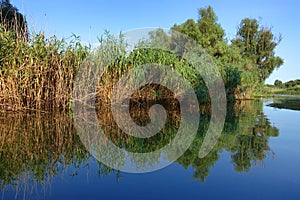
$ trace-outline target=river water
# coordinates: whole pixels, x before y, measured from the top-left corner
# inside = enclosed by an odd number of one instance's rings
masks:
[[[204,158],[198,158],[199,148],[203,139],[203,132],[209,121],[209,116],[203,115],[198,133],[190,148],[177,161],[165,168],[151,173],[133,174],[121,172],[110,168],[95,159],[86,149],[79,137],[71,114],[53,113],[49,114],[9,113],[0,113],[0,198],[5,199],[252,199],[300,199],[300,113],[294,104],[290,109],[289,105],[278,106],[278,99],[257,99],[259,100],[243,101],[236,105],[229,106],[225,124],[221,136],[211,152]],[[138,151],[142,148],[153,148],[126,140],[124,148],[128,148],[132,151]],[[171,128],[165,134],[168,140],[174,136]],[[104,115],[99,117],[99,124],[108,119]],[[160,144],[150,143],[158,148]],[[122,138],[113,139],[116,143]],[[111,125],[107,130],[112,131]],[[300,98],[293,101],[299,102]]]

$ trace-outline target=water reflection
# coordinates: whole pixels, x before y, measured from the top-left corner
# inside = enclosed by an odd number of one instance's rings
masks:
[[[269,104],[268,106],[280,109],[298,110],[299,112],[300,108],[300,97],[298,96],[286,96],[280,95],[282,96],[277,96],[273,98],[273,103]]]
[[[0,113],[0,191],[5,192],[7,188],[12,188],[18,193],[14,196],[18,198],[20,194],[26,197],[26,193],[30,193],[37,184],[48,185],[54,177],[64,172],[67,166],[73,165],[74,171],[71,175],[76,175],[76,171],[87,161],[90,156],[81,142],[79,137],[76,133],[74,126],[72,117],[65,114],[56,113],[48,114],[30,114]],[[99,163],[99,170],[104,173],[112,170],[109,169]]]
[[[26,114],[0,113],[0,181],[1,187],[0,189],[3,193],[8,188],[15,187],[14,191],[24,190],[36,184],[49,184],[53,178],[61,175],[68,166],[73,166],[75,170],[72,176],[76,176],[76,170],[85,165],[91,164],[90,154],[86,150],[75,130],[72,116],[58,113],[52,114]],[[201,159],[198,156],[199,148],[202,143],[209,124],[210,116],[204,112],[206,108],[202,108],[201,121],[198,133],[194,141],[188,150],[178,159],[176,163],[186,168],[192,167],[194,171],[194,178],[204,182],[209,175],[211,170],[220,158],[221,152],[226,151],[230,154],[234,169],[238,172],[247,172],[254,166],[259,165],[269,156],[275,156],[275,152],[269,147],[268,142],[269,138],[278,136],[279,132],[277,128],[273,126],[263,112],[263,102],[258,100],[256,101],[246,101],[238,103],[234,105],[229,105],[224,130],[221,137],[210,153],[205,157]],[[172,105],[168,110],[168,125],[155,137],[148,139],[140,139],[124,134],[117,126],[114,122],[110,110],[99,110],[98,116],[99,122],[105,133],[114,144],[127,149],[133,152],[145,152],[152,151],[159,148],[170,141],[176,134],[180,119],[178,112],[178,105],[174,101]],[[131,110],[132,118],[138,123],[144,123],[140,121],[144,116],[147,121],[147,112],[141,111],[146,107],[146,111],[150,105],[145,105]],[[116,176],[112,169],[107,168],[102,164],[98,163],[99,175]],[[118,178],[121,173],[117,173]]]
[[[220,154],[224,149],[231,154],[232,162],[236,171],[239,172],[248,172],[253,165],[257,165],[263,161],[268,155],[274,156],[274,154],[268,145],[269,137],[275,137],[279,135],[279,131],[276,127],[272,126],[268,118],[264,114],[262,110],[263,105],[261,101],[247,101],[228,107],[228,112],[223,133],[217,144],[207,157],[200,159],[197,156],[197,151],[202,142],[203,137],[202,136],[203,132],[201,130],[189,150],[177,161],[186,168],[192,166],[195,171],[194,178],[200,179],[203,183],[209,174],[210,170],[219,159]],[[207,121],[205,118],[201,125],[205,127],[207,125]],[[204,131],[205,129],[199,129]]]

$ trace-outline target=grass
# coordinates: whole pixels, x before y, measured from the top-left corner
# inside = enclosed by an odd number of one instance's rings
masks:
[[[293,95],[300,95],[300,85],[295,86],[290,88],[283,88],[285,89],[279,88],[275,88],[277,89],[273,91],[274,94],[278,94]]]

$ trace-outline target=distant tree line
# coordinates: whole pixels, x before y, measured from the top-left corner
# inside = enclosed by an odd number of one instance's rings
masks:
[[[291,88],[296,86],[300,86],[300,79],[295,79],[297,80],[292,80],[284,83],[280,80],[275,80],[274,85],[275,86],[281,88]]]

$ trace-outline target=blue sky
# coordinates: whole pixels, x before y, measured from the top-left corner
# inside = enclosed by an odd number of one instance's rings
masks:
[[[197,9],[210,5],[213,7],[224,30],[228,39],[232,39],[235,35],[237,25],[244,17],[261,18],[261,24],[273,27],[273,31],[277,36],[280,32],[283,36],[283,40],[276,50],[276,54],[280,56],[284,59],[285,63],[281,68],[273,72],[267,83],[274,83],[274,80],[279,79],[286,81],[293,79],[300,79],[300,57],[298,49],[300,33],[300,1],[296,0],[253,0],[249,1],[235,0],[149,0],[88,0],[84,1],[70,0],[54,0],[50,1],[40,0],[11,0],[12,4],[19,8],[20,12],[24,13],[32,29],[39,31],[44,30],[47,35],[55,35],[59,37],[68,37],[74,34],[81,36],[82,41],[93,43],[97,42],[97,36],[101,36],[106,28],[113,33],[117,33],[139,28],[152,27],[171,28],[175,23],[179,24],[191,18],[196,20],[198,16]]]

